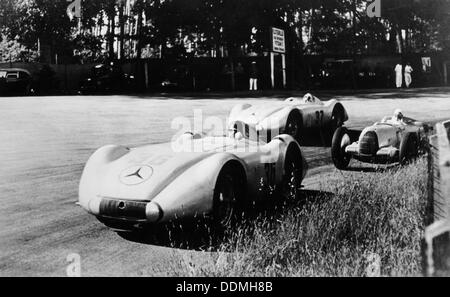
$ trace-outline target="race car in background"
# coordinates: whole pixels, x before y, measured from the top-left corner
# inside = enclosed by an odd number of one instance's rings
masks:
[[[134,148],[112,145],[101,148],[94,153],[87,162],[82,175],[79,188],[79,205],[106,225],[117,231],[132,231],[153,224],[206,217],[219,227],[227,225],[247,205],[258,205],[267,201],[298,197],[299,190],[307,169],[307,165],[299,145],[290,135],[279,135],[269,143],[261,143],[244,138],[241,133],[234,131],[229,136],[223,137],[204,136],[197,134],[187,133],[171,143],[150,145]]]
[[[335,99],[323,102],[316,97],[310,94],[306,94],[303,98],[289,98],[281,102],[274,102],[256,105],[244,104],[240,104],[234,107],[229,116],[228,124],[230,129],[237,129],[241,131],[246,138],[255,139],[261,139],[267,142],[277,135],[286,134],[293,136],[301,145],[305,145],[306,138],[304,134],[312,131],[321,133],[321,142],[327,145],[331,144],[331,140],[335,130],[343,125],[348,119],[348,115],[343,105]],[[251,130],[256,131],[256,135],[250,135]],[[243,126],[238,125],[243,122]]]
[[[410,118],[404,117],[400,110],[396,110],[393,117],[386,117],[381,121],[370,126],[361,131],[350,130],[345,127],[341,127],[337,129],[333,137],[331,151],[332,160],[336,168],[343,170],[347,168],[352,158],[362,162],[382,164],[399,162],[400,164],[404,164],[414,159],[422,152],[427,141],[427,134],[430,129],[428,125]]]

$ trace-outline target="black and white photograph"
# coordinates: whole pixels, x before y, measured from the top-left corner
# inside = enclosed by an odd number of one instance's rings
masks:
[[[151,284],[170,293],[193,296],[229,294],[243,296],[275,293],[283,286],[276,280],[290,278],[288,285],[295,285],[295,278],[450,277],[450,0],[0,0],[0,277],[142,277],[177,280],[169,286],[157,280]]]

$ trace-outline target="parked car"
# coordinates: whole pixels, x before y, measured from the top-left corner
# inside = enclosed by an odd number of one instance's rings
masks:
[[[146,145],[141,147],[131,148],[113,145],[101,148],[92,155],[86,164],[81,178],[79,190],[79,205],[106,225],[117,231],[134,231],[151,224],[155,224],[179,220],[190,220],[203,217],[211,219],[212,225],[219,228],[229,224],[245,206],[260,205],[272,201],[273,195],[281,199],[298,198],[302,181],[306,174],[307,166],[298,143],[290,135],[280,135],[268,143],[257,142],[244,138],[240,132],[234,130],[229,136],[217,137],[187,133],[171,143]]]
[[[119,65],[112,64],[108,65],[104,64],[99,64],[92,68],[90,76],[84,79],[80,84],[80,92],[83,94],[110,93],[120,93],[133,91],[136,85],[134,76],[124,73],[122,69]]]
[[[385,117],[382,121],[365,128],[364,130],[360,132],[342,127],[337,129],[332,140],[331,156],[336,168],[343,170],[347,168],[352,158],[362,162],[382,164],[385,163],[394,163],[398,162],[402,164],[406,163],[417,157],[420,153],[424,151],[424,147],[427,142],[427,134],[430,129],[428,125],[410,118],[404,117],[400,110],[396,110],[393,117]]]
[[[13,68],[8,69],[0,69],[0,95],[27,95],[31,94],[32,90],[32,85],[33,81],[31,73],[27,69]]]
[[[310,80],[309,78],[310,87],[314,88],[327,89],[333,89],[356,88],[356,83],[355,64],[354,60],[348,59],[341,59],[337,60],[333,59],[326,59],[321,65],[317,65],[310,69]]]
[[[185,65],[177,65],[179,66],[169,67],[164,73],[164,78],[160,85],[160,89],[162,92],[177,91],[185,91],[193,89],[193,83],[191,73],[189,67]]]

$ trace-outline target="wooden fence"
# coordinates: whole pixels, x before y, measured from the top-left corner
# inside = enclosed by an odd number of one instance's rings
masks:
[[[423,249],[424,274],[427,276],[450,276],[450,121],[436,124],[436,134],[430,138],[430,153],[429,174],[430,178],[429,197],[430,206],[429,211],[431,215],[429,222],[431,224],[426,228]]]

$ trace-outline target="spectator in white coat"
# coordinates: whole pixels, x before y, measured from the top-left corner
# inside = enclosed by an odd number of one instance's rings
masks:
[[[406,67],[405,68],[405,83],[407,88],[409,88],[412,82],[412,77],[411,75],[413,71],[413,69],[410,64],[411,63],[407,63]]]
[[[399,62],[395,67],[396,81],[396,86],[397,88],[401,88],[402,86],[403,78],[402,76],[403,72],[403,68],[401,64]]]

